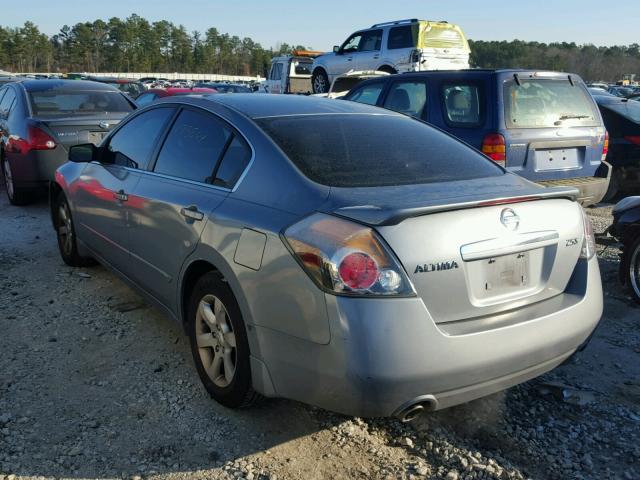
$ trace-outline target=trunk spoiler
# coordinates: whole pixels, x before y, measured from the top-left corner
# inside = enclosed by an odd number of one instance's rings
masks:
[[[504,205],[529,201],[561,198],[576,201],[579,195],[579,190],[569,187],[553,187],[549,188],[531,190],[520,194],[497,197],[493,195],[482,195],[452,198],[448,203],[445,199],[427,200],[418,206],[400,207],[391,207],[368,205],[348,206],[335,209],[332,213],[349,219],[374,226],[387,226],[399,224],[405,219],[434,213],[464,209],[477,208],[494,205]]]

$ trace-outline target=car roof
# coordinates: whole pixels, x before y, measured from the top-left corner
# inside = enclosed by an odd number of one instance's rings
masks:
[[[99,90],[110,91],[115,91],[120,92],[117,88],[111,85],[97,82],[81,80],[39,79],[41,80],[24,80],[18,83],[21,85],[29,92],[36,92],[54,89],[58,90],[79,91],[95,91]]]
[[[198,98],[194,97],[182,100],[189,103],[213,102],[221,104],[230,108],[253,119],[269,117],[334,114],[381,114],[402,116],[400,114],[359,103],[300,95],[277,95],[250,93],[238,93],[240,94],[226,95],[219,94],[207,95]]]

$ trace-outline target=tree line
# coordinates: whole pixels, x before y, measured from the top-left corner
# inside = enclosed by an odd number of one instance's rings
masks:
[[[78,23],[72,26],[64,25],[56,35],[46,36],[33,22],[26,22],[22,27],[12,28],[0,27],[0,68],[17,72],[177,72],[243,75],[262,75],[268,66],[273,55],[287,53],[294,49],[305,49],[302,45],[293,46],[285,43],[279,44],[275,50],[266,49],[249,37],[242,38],[223,33],[212,27],[204,32],[188,32],[185,27],[164,20],[151,23],[138,15],[134,14],[123,20],[115,17],[105,21],[99,19],[92,22]]]
[[[0,27],[0,68],[20,72],[180,72],[240,75],[263,75],[274,55],[289,53],[294,49],[305,49],[300,45],[279,44],[275,49],[267,49],[248,37],[242,38],[223,33],[212,27],[203,32],[197,31],[189,32],[184,26],[165,21],[150,22],[138,15],[134,14],[124,19],[114,18],[63,26],[55,35],[49,36],[41,32],[33,22],[27,22],[21,27]],[[640,45],[601,47],[571,43],[550,43],[511,41],[471,41],[471,66],[489,68],[513,68],[517,67],[556,70],[578,73],[585,79],[612,81],[620,79],[623,74],[636,73],[640,76]]]

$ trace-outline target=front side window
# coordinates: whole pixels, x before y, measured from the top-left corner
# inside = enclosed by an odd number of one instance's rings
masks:
[[[418,37],[418,24],[411,25],[408,25],[390,28],[389,33],[387,47],[389,49],[393,49],[416,48]]]
[[[569,80],[533,79],[520,79],[519,84],[513,80],[505,82],[503,89],[503,95],[505,107],[505,120],[508,128],[533,128],[556,127],[585,126],[598,126],[598,118],[594,102],[589,93],[579,84],[572,84]]]
[[[352,94],[350,94],[345,98],[349,100],[370,105],[376,105],[377,102],[384,85],[381,83],[374,83],[360,88]]]
[[[360,42],[362,38],[362,33],[356,33],[347,39],[344,43],[341,48],[341,53],[352,53],[357,51],[359,47]]]
[[[381,47],[382,41],[382,30],[371,30],[363,33],[362,38],[359,45],[359,51],[363,52],[370,51],[379,51]]]
[[[174,108],[156,108],[143,113],[135,117],[116,132],[109,141],[104,158],[105,163],[110,163],[131,168],[146,169],[148,165],[157,142],[167,123],[174,113]]]
[[[273,65],[271,72],[270,79],[273,80],[281,80],[283,67],[281,63],[277,63]],[[217,88],[220,92],[220,87],[216,87]],[[226,92],[222,92],[220,93],[224,93]]]
[[[194,181],[206,183],[213,183],[215,169],[223,153],[233,139],[232,131],[220,120],[208,113],[186,109],[181,112],[168,135],[160,152],[154,168],[154,172]]]
[[[262,118],[256,120],[262,129],[268,134],[305,176],[320,184],[337,187],[370,187],[462,181],[475,178],[503,176],[505,172],[488,158],[466,145],[424,123],[402,115],[390,114],[335,114]]]
[[[42,117],[47,116],[88,115],[111,113],[126,113],[131,112],[133,108],[123,95],[116,91],[73,91],[58,89],[49,89],[47,90],[29,92],[29,97],[34,115]]]
[[[393,84],[382,107],[418,118],[420,118],[426,104],[427,98],[427,86],[425,82],[417,81],[401,81]]]
[[[459,83],[450,83],[443,85],[441,92],[442,98],[444,119],[447,125],[457,127],[474,127],[478,126],[482,123],[483,111],[484,106],[482,101],[481,88],[479,85]]]

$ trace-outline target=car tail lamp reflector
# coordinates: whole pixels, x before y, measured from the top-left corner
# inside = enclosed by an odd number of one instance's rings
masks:
[[[286,229],[283,236],[285,242],[305,271],[318,286],[329,293],[344,295],[369,296],[416,295],[413,287],[400,263],[384,242],[371,228],[340,218],[329,215],[317,213],[310,216]]]
[[[52,137],[37,126],[32,124],[27,124],[27,138],[23,138],[15,136],[9,136],[6,147],[7,151],[18,153],[25,155],[34,150],[51,150],[56,148],[56,142]]]
[[[636,145],[640,145],[640,136],[625,136],[624,139]]]
[[[605,131],[605,135],[603,149],[601,160],[601,161],[605,161],[606,157],[608,153],[609,145],[609,135],[608,131]]]
[[[488,134],[483,138],[482,148],[482,152],[492,160],[504,167],[506,166],[506,142],[504,136],[500,134]]]
[[[596,251],[596,247],[595,238],[589,218],[584,208],[580,207],[581,209],[583,221],[584,237],[581,253],[580,257],[589,260],[595,255]]]

